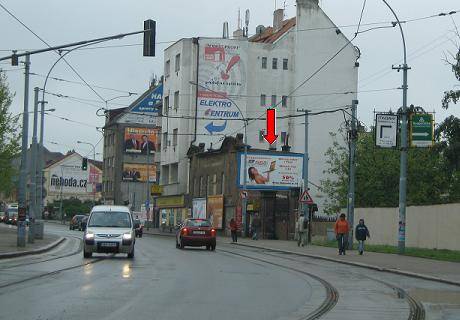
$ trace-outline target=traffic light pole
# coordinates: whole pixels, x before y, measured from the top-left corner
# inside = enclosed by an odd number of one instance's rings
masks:
[[[357,128],[357,108],[358,100],[352,100],[352,110],[351,129],[349,132],[349,179],[347,209],[347,214],[349,226],[350,226],[348,244],[350,251],[353,247],[354,221],[355,190],[355,182],[356,160],[356,143],[358,135]]]

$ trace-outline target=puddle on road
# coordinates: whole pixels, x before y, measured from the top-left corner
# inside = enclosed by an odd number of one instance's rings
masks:
[[[424,289],[419,288],[410,290],[409,294],[417,300],[428,303],[451,304],[460,306],[460,291],[437,290],[431,289]]]

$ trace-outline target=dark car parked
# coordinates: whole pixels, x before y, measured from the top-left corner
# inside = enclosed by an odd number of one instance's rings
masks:
[[[69,224],[69,229],[72,230],[78,229],[78,230],[82,231],[82,227],[81,222],[85,215],[74,215]]]

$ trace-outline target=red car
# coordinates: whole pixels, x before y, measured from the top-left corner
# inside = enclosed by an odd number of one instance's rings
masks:
[[[216,230],[212,228],[211,224],[209,220],[201,219],[186,219],[178,230],[176,236],[176,247],[182,249],[186,246],[191,246],[195,247],[206,246],[206,250],[215,250],[216,246]]]

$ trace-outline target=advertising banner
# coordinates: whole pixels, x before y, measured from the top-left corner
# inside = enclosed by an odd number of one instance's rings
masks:
[[[146,164],[141,164],[123,163],[123,170],[122,177],[123,181],[142,182],[147,182],[147,171],[149,176],[149,182],[156,182],[156,165],[151,165],[147,166]]]
[[[149,89],[147,95],[141,100],[136,104],[117,121],[117,123],[146,124],[158,126],[161,126],[161,120],[160,113],[162,105],[163,91],[163,85],[159,85],[159,86],[153,89],[154,90]]]
[[[207,218],[206,213],[206,199],[204,198],[197,198],[193,199],[193,208],[192,217],[198,219],[205,219]]]
[[[223,221],[224,203],[224,199],[223,195],[215,195],[213,196],[208,196],[207,203],[207,214],[208,218],[210,221],[213,228],[218,229],[223,229]]]
[[[207,148],[212,143],[214,147],[219,147],[222,141],[224,136],[240,129],[243,125],[243,121],[236,121],[243,118],[240,112],[245,112],[246,108],[246,101],[240,97],[246,95],[246,65],[247,61],[246,50],[242,47],[247,45],[247,41],[220,39],[200,39],[200,49],[198,79],[199,84],[197,105],[198,117],[203,119],[198,120],[198,125],[199,143],[205,143]]]
[[[413,114],[410,118],[410,147],[432,147],[434,143],[434,122],[432,114]]]
[[[159,130],[157,129],[142,128],[138,128],[126,127],[124,135],[124,147],[125,153],[143,154],[147,154],[147,150],[152,155],[158,148],[157,141]]]
[[[375,138],[376,146],[384,148],[392,148],[397,146],[398,119],[398,115],[384,114],[376,114]]]
[[[292,188],[297,188],[302,184],[303,170],[303,154],[293,154],[285,155],[274,153],[248,153],[247,157],[246,172],[244,172],[244,153],[238,153],[238,186],[242,188],[244,179],[246,179],[246,185],[247,189],[271,190],[288,190]]]

